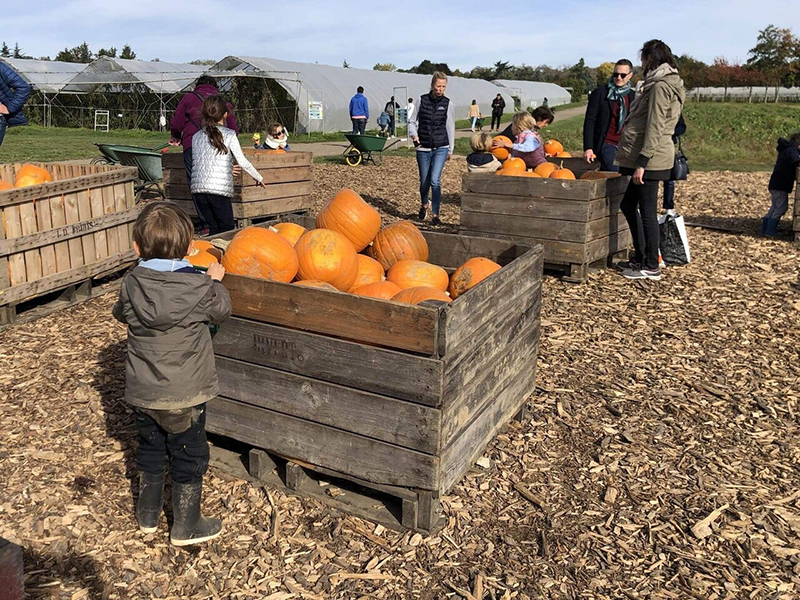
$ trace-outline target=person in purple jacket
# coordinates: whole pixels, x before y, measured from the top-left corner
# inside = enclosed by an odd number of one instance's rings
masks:
[[[192,138],[201,128],[201,108],[206,97],[213,95],[219,95],[216,78],[203,74],[197,81],[194,90],[185,94],[180,101],[170,122],[171,139],[169,143],[174,146],[183,145],[183,156],[187,177],[187,183],[191,188],[192,168]],[[234,106],[228,102],[228,116],[225,124],[238,135],[239,131],[237,120],[234,113]],[[208,224],[204,222],[193,194],[193,201],[200,225],[200,233],[209,228]]]
[[[25,102],[31,94],[31,87],[18,73],[5,63],[0,62],[0,146],[3,141],[7,127],[19,126],[29,124],[22,110]]]

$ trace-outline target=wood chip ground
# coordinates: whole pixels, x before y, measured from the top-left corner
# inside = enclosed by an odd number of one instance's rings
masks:
[[[435,537],[395,532],[333,511],[314,501],[292,498],[210,473],[206,481],[204,510],[225,520],[224,536],[189,551],[169,546],[165,520],[154,535],[139,534],[134,521],[131,488],[134,474],[132,413],[122,399],[125,330],[110,318],[111,294],[0,335],[0,535],[24,547],[27,598],[110,599],[452,599],[791,599],[800,595],[800,490],[798,422],[800,389],[800,290],[797,286],[798,245],[755,237],[768,202],[766,174],[699,173],[677,187],[677,204],[688,220],[733,229],[740,234],[691,228],[692,265],[667,269],[660,283],[636,283],[604,270],[578,286],[545,277],[539,377],[526,422],[509,426],[487,449],[484,460],[443,500],[448,525]],[[317,207],[345,184],[364,194],[390,218],[404,218],[417,210],[414,159],[389,158],[381,168],[315,165]],[[462,160],[454,159],[445,170],[444,229],[456,227]]]

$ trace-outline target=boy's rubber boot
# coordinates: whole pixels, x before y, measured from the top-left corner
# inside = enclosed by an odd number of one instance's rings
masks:
[[[766,233],[768,222],[768,217],[763,217],[762,219],[761,234],[762,236],[766,235]]]
[[[773,218],[769,218],[771,219],[767,219],[767,222],[765,232],[766,237],[778,237],[778,233],[777,228],[778,230],[779,219]]]
[[[177,546],[184,546],[204,542],[219,536],[222,530],[222,522],[218,519],[201,516],[202,482],[194,484],[181,484],[173,482],[172,491],[173,516],[174,520],[170,536],[170,542]]]
[[[158,523],[163,507],[163,495],[166,476],[166,472],[159,475],[155,475],[148,473],[140,472],[139,483],[139,494],[136,509],[136,515],[140,530],[144,533],[154,533],[157,529]]]

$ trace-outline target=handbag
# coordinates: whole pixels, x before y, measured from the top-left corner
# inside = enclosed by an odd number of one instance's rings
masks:
[[[678,141],[678,148],[675,153],[674,165],[671,170],[670,176],[670,180],[679,181],[687,180],[690,171],[687,158],[682,149],[681,140],[679,136]]]

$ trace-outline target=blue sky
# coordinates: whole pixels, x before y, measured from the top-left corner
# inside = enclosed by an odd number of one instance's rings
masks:
[[[3,14],[0,38],[12,46],[17,41],[26,54],[54,56],[61,49],[88,42],[92,50],[129,43],[139,58],[181,62],[204,58],[220,59],[228,55],[247,55],[340,65],[345,58],[353,67],[370,68],[377,62],[389,62],[406,69],[425,58],[448,63],[451,68],[467,69],[503,60],[518,64],[561,66],[575,63],[582,56],[590,66],[622,57],[634,58],[643,41],[656,37],[665,40],[676,54],[687,53],[708,62],[718,56],[745,61],[759,30],[771,23],[800,32],[799,0],[670,0],[657,2],[650,0],[574,0],[542,1],[405,0],[377,3],[295,0],[249,2],[210,0],[140,0],[122,3],[104,0],[31,1]]]

